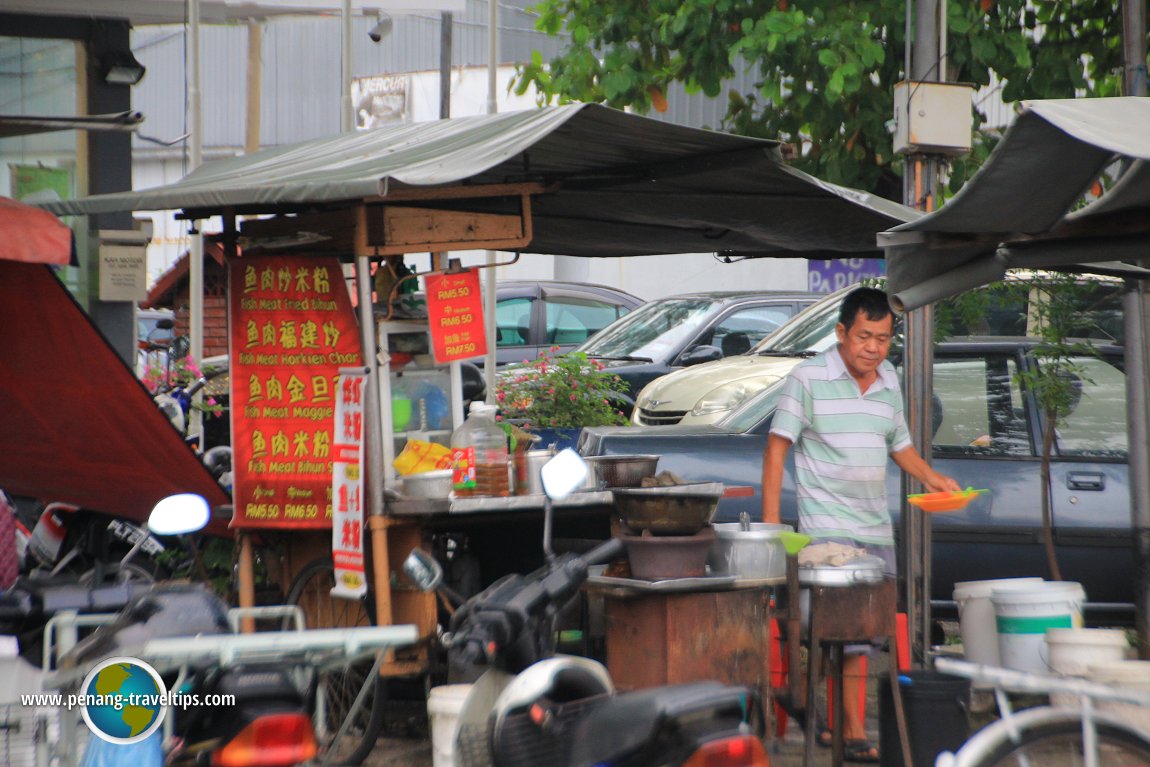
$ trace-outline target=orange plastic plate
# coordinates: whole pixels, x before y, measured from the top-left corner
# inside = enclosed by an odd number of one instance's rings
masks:
[[[908,496],[908,502],[927,512],[943,512],[960,510],[966,507],[972,499],[978,495],[977,491],[968,491],[928,493]]]

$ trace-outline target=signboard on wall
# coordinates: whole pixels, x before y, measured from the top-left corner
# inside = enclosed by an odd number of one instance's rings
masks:
[[[881,259],[852,258],[848,259],[808,260],[808,291],[828,294],[844,287],[858,283],[865,279],[877,279],[885,276],[885,261]]]
[[[147,283],[146,250],[144,245],[101,244],[99,251],[99,298],[103,301],[120,301],[137,302],[147,299]]]
[[[375,76],[353,78],[351,85],[351,96],[356,112],[356,128],[364,130],[387,125],[407,123],[412,121],[410,98],[411,92],[411,75]]]
[[[234,477],[234,527],[293,528],[328,528],[332,523],[333,430],[339,368],[362,365],[361,345],[355,316],[338,262],[332,259],[291,256],[244,257],[229,261],[229,294],[232,434]]]

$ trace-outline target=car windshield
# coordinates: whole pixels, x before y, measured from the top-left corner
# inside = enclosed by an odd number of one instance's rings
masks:
[[[668,357],[699,332],[701,328],[722,303],[718,300],[703,298],[672,298],[645,303],[588,340],[576,349],[592,358],[609,359],[627,359],[638,358],[651,361]]]
[[[842,295],[835,295],[821,300],[798,314],[775,332],[763,339],[750,353],[772,356],[797,356],[825,351],[836,344],[835,328],[838,322]]]

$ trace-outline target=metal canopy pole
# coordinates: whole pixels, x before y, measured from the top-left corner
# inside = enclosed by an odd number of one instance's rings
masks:
[[[485,400],[487,404],[496,404],[496,377],[495,373],[497,356],[496,309],[496,270],[497,254],[489,249],[486,253],[486,269],[484,285],[484,314],[487,349],[485,360],[486,393]],[[487,85],[487,114],[495,114],[497,110],[498,22],[498,7],[497,0],[488,0],[488,39],[489,53]]]
[[[1135,620],[1138,639],[1138,656],[1143,659],[1150,659],[1150,404],[1150,360],[1147,356],[1146,342],[1150,337],[1150,295],[1146,280],[1130,280],[1124,298],[1126,390],[1128,429],[1128,457],[1131,523],[1134,534],[1135,594]],[[1148,87],[1147,78],[1146,8],[1144,0],[1123,0],[1123,51],[1125,70],[1124,87],[1127,96],[1146,96]]]

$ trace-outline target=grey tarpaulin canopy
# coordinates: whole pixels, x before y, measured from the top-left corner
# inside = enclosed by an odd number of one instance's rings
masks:
[[[1068,269],[1136,278],[1125,298],[1128,432],[1132,524],[1136,567],[1136,617],[1144,658],[1150,650],[1150,483],[1150,409],[1147,399],[1148,362],[1146,345],[1150,300],[1147,289],[1150,237],[1150,97],[1026,101],[1017,120],[974,178],[942,209],[878,236],[887,256],[888,289],[895,304],[910,310],[1001,278],[1007,268]],[[1122,168],[1120,179],[1092,203],[1071,211],[1106,169]],[[929,342],[915,344],[915,356],[908,337],[907,375],[929,375]]]
[[[532,201],[533,235],[530,252],[583,256],[643,255],[690,252],[722,252],[750,256],[794,255],[824,258],[881,254],[874,242],[875,233],[918,217],[914,210],[869,194],[823,182],[786,166],[777,153],[777,142],[673,125],[595,105],[578,104],[382,128],[315,140],[206,164],[178,182],[152,189],[102,195],[44,206],[58,215],[106,213],[115,211],[177,209],[197,218],[231,209],[235,214],[284,212],[370,199],[386,202],[388,193],[413,187],[452,187],[537,181],[547,188]],[[453,206],[473,211],[505,212],[515,199],[455,200]]]
[[[881,234],[878,242],[886,248],[888,288],[897,303],[908,310],[1001,278],[1007,268],[1054,268],[1090,264],[1090,272],[1149,277],[1150,273],[1126,261],[1150,257],[1150,122],[1150,97],[1024,101],[1021,113],[983,167],[957,195],[940,210]],[[1122,160],[1133,163],[1116,185],[1090,204],[1074,212],[1068,212],[1109,165]]]

